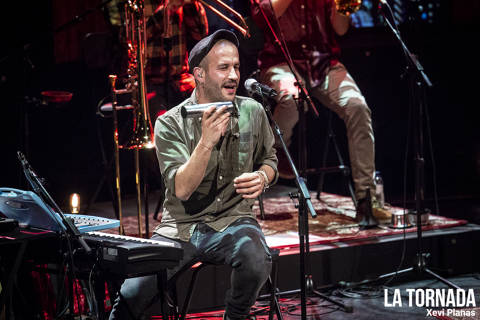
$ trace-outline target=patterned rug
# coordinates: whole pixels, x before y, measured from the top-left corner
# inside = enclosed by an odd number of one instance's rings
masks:
[[[316,199],[316,192],[311,192],[312,203],[317,215],[316,219],[309,216],[309,244],[331,244],[337,242],[342,242],[374,239],[383,236],[399,234],[403,234],[404,229],[396,229],[390,228],[392,214],[403,214],[404,209],[386,204],[384,209],[377,217],[380,226],[371,229],[360,230],[358,223],[354,220],[356,213],[354,205],[351,198],[333,194],[321,193],[320,200]],[[259,218],[260,211],[258,203],[254,206],[254,210],[267,238],[268,244],[273,247],[280,248],[294,245],[298,245],[298,215],[297,202],[286,196],[282,197],[265,199],[264,203],[265,221]],[[428,223],[421,227],[424,231],[457,226],[466,224],[467,220],[456,220],[431,214]],[[405,228],[405,232],[416,232],[416,227]]]
[[[309,244],[332,244],[336,242],[346,242],[354,240],[367,240],[389,235],[402,234],[404,229],[394,229],[389,227],[391,220],[391,214],[400,214],[404,212],[402,208],[386,205],[382,215],[378,216],[379,226],[371,229],[361,230],[355,220],[355,209],[351,198],[333,194],[321,193],[320,201],[316,199],[316,192],[311,192],[312,204],[318,216],[314,219],[309,215]],[[266,198],[263,200],[264,212],[263,221],[260,215],[260,209],[258,201],[254,205],[253,209],[266,236],[268,245],[272,247],[279,248],[298,246],[298,211],[296,207],[298,201],[286,196]],[[423,231],[452,227],[466,224],[467,220],[457,220],[430,214],[429,221],[426,225],[422,226]],[[139,236],[137,216],[130,216],[122,218],[126,235]],[[150,213],[149,225],[150,235],[159,221],[155,221]],[[405,229],[405,232],[416,232],[416,226]],[[142,217],[142,231],[145,232],[145,226],[144,217]]]

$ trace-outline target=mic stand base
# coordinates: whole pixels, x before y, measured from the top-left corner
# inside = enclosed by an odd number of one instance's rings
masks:
[[[353,288],[359,286],[373,283],[399,275],[404,275],[409,273],[414,272],[418,275],[425,274],[429,275],[445,284],[450,287],[454,289],[461,289],[459,286],[437,274],[429,269],[426,264],[426,258],[430,255],[426,253],[422,253],[424,254],[419,254],[415,257],[414,266],[394,272],[389,273],[385,274],[379,276],[374,279],[365,280],[353,283],[346,283],[341,286],[348,288]]]
[[[334,300],[320,293],[313,290],[313,281],[310,273],[309,248],[309,242],[308,213],[315,219],[317,215],[314,209],[308,189],[306,184],[304,178],[300,176],[294,164],[284,140],[282,132],[274,120],[269,104],[264,100],[263,104],[268,117],[272,124],[273,130],[280,142],[284,152],[288,160],[290,166],[294,174],[298,192],[289,194],[291,198],[298,198],[298,225],[300,268],[299,273],[301,301],[301,320],[307,320],[306,299],[308,293],[314,293],[318,296],[339,306],[347,312],[353,312],[352,307],[346,306],[342,303]]]
[[[291,195],[292,199],[298,197],[299,204],[298,207],[299,211],[298,215],[299,233],[300,260],[301,288],[299,291],[301,294],[301,298],[302,320],[306,320],[306,297],[309,296],[314,295],[320,298],[328,301],[336,305],[348,313],[353,313],[353,307],[345,305],[343,302],[337,301],[314,289],[314,285],[313,278],[310,272],[310,256],[309,235],[308,216],[308,212],[305,205],[306,199],[301,196],[301,194],[297,195]],[[299,179],[303,182],[303,177]]]
[[[349,313],[353,313],[353,307],[351,306],[346,305],[327,296],[328,295],[323,294],[316,290],[312,290],[312,294],[313,293],[320,298],[321,298],[342,308],[345,312]]]
[[[414,174],[415,184],[415,196],[417,220],[417,253],[413,267],[380,276],[370,282],[376,281],[387,277],[410,272],[414,270],[419,274],[425,273],[437,279],[452,288],[460,289],[460,287],[438,275],[427,268],[426,258],[430,255],[423,251],[423,242],[421,216],[427,211],[424,207],[424,169],[423,146],[423,114],[426,107],[426,94],[424,84],[428,87],[432,87],[432,84],[424,72],[422,66],[415,56],[410,52],[397,31],[385,16],[385,21],[389,28],[393,33],[401,46],[407,59],[408,65],[406,69],[406,73],[409,77],[410,87],[410,104],[413,109],[413,146],[415,157],[415,170]],[[416,73],[412,73],[411,70],[416,70]]]
[[[348,313],[353,313],[353,307],[351,306],[346,305],[338,301],[333,299],[326,295],[314,289],[309,289],[311,290],[307,291],[307,295],[311,296],[314,295],[321,299],[325,300],[338,306]],[[301,289],[296,289],[292,290],[279,292],[276,293],[277,298],[278,297],[294,295],[301,293]],[[261,296],[259,297],[261,298],[265,298],[269,297],[268,293],[267,295]]]

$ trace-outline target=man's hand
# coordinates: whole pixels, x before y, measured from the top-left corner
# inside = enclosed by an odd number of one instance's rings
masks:
[[[234,186],[237,193],[242,194],[242,197],[248,199],[254,199],[260,195],[263,191],[265,182],[263,177],[253,171],[252,173],[244,173],[234,179]]]
[[[225,134],[230,116],[230,112],[226,112],[226,106],[222,107],[217,110],[215,106],[210,106],[204,113],[202,119],[202,135],[199,142],[191,156],[186,163],[179,167],[175,176],[175,193],[176,197],[184,201],[188,200],[192,194],[200,184],[204,176],[211,154],[212,149],[218,142],[221,136]]]
[[[204,111],[202,119],[202,135],[199,144],[209,149],[213,149],[213,148],[219,141],[221,136],[225,135],[229,122],[230,117],[230,113],[226,111],[227,107],[225,105],[217,110],[215,106],[211,106],[206,110]]]

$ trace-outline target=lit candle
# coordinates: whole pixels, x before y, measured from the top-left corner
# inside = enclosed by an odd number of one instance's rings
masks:
[[[71,213],[79,213],[80,207],[80,198],[79,194],[75,193],[72,193],[70,197],[70,207]]]

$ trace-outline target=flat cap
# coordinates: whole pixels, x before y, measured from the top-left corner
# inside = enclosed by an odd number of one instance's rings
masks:
[[[237,48],[239,45],[238,39],[234,33],[228,30],[224,29],[219,29],[210,35],[200,40],[191,50],[189,54],[188,61],[189,69],[190,73],[193,73],[193,69],[198,66],[203,59],[209,52],[216,42],[223,39],[227,40],[233,43]]]

